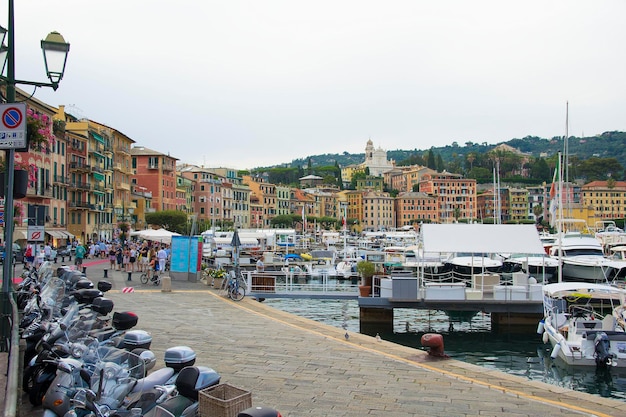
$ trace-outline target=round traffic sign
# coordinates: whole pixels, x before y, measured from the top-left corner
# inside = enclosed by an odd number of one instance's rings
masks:
[[[19,108],[15,107],[10,107],[3,111],[2,118],[2,122],[5,127],[10,129],[14,129],[20,126],[22,122],[23,118],[22,112]]]

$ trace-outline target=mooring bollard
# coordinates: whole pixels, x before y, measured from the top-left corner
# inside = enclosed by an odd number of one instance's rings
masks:
[[[128,276],[127,281],[132,281],[132,272],[128,272]]]
[[[85,274],[86,274],[87,267],[85,266],[83,266],[82,269],[82,273]]]
[[[161,287],[162,285],[161,291],[164,292],[171,292],[171,277],[167,276],[165,276],[161,278]]]
[[[108,278],[108,270],[106,269],[104,269],[104,278]]]

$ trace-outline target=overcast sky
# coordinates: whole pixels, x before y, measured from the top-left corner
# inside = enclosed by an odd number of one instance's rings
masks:
[[[625,48],[626,34],[626,1],[526,1],[408,0],[404,1],[192,0],[32,0],[15,2],[16,78],[43,82],[45,78],[40,42],[51,30],[58,30],[71,45],[66,72],[58,90],[37,89],[35,97],[54,106],[65,104],[69,112],[113,127],[145,146],[197,165],[248,168],[286,163],[296,158],[325,153],[363,153],[368,138],[384,150],[423,149],[466,141],[496,143],[530,135],[550,138],[565,135],[565,106],[569,100],[569,135],[593,135],[612,130],[626,130]],[[6,27],[6,5],[2,6],[0,24]]]

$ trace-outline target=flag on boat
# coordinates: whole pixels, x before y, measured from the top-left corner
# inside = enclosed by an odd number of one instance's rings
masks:
[[[561,169],[561,155],[559,152],[557,160],[549,195],[550,203],[549,209],[550,215],[550,224],[553,228],[556,223],[557,212],[559,201],[560,196],[557,189],[560,181],[561,175],[560,171]]]

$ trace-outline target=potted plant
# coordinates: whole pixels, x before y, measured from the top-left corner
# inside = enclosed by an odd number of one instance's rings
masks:
[[[364,261],[357,262],[356,269],[361,277],[361,285],[359,286],[360,296],[362,297],[366,297],[370,295],[372,286],[372,278],[376,272],[376,268],[375,264],[370,261]]]
[[[224,279],[226,275],[226,271],[224,269],[220,268],[218,269],[213,269],[209,270],[209,274],[212,278],[212,286],[219,289],[222,288],[223,282]]]

